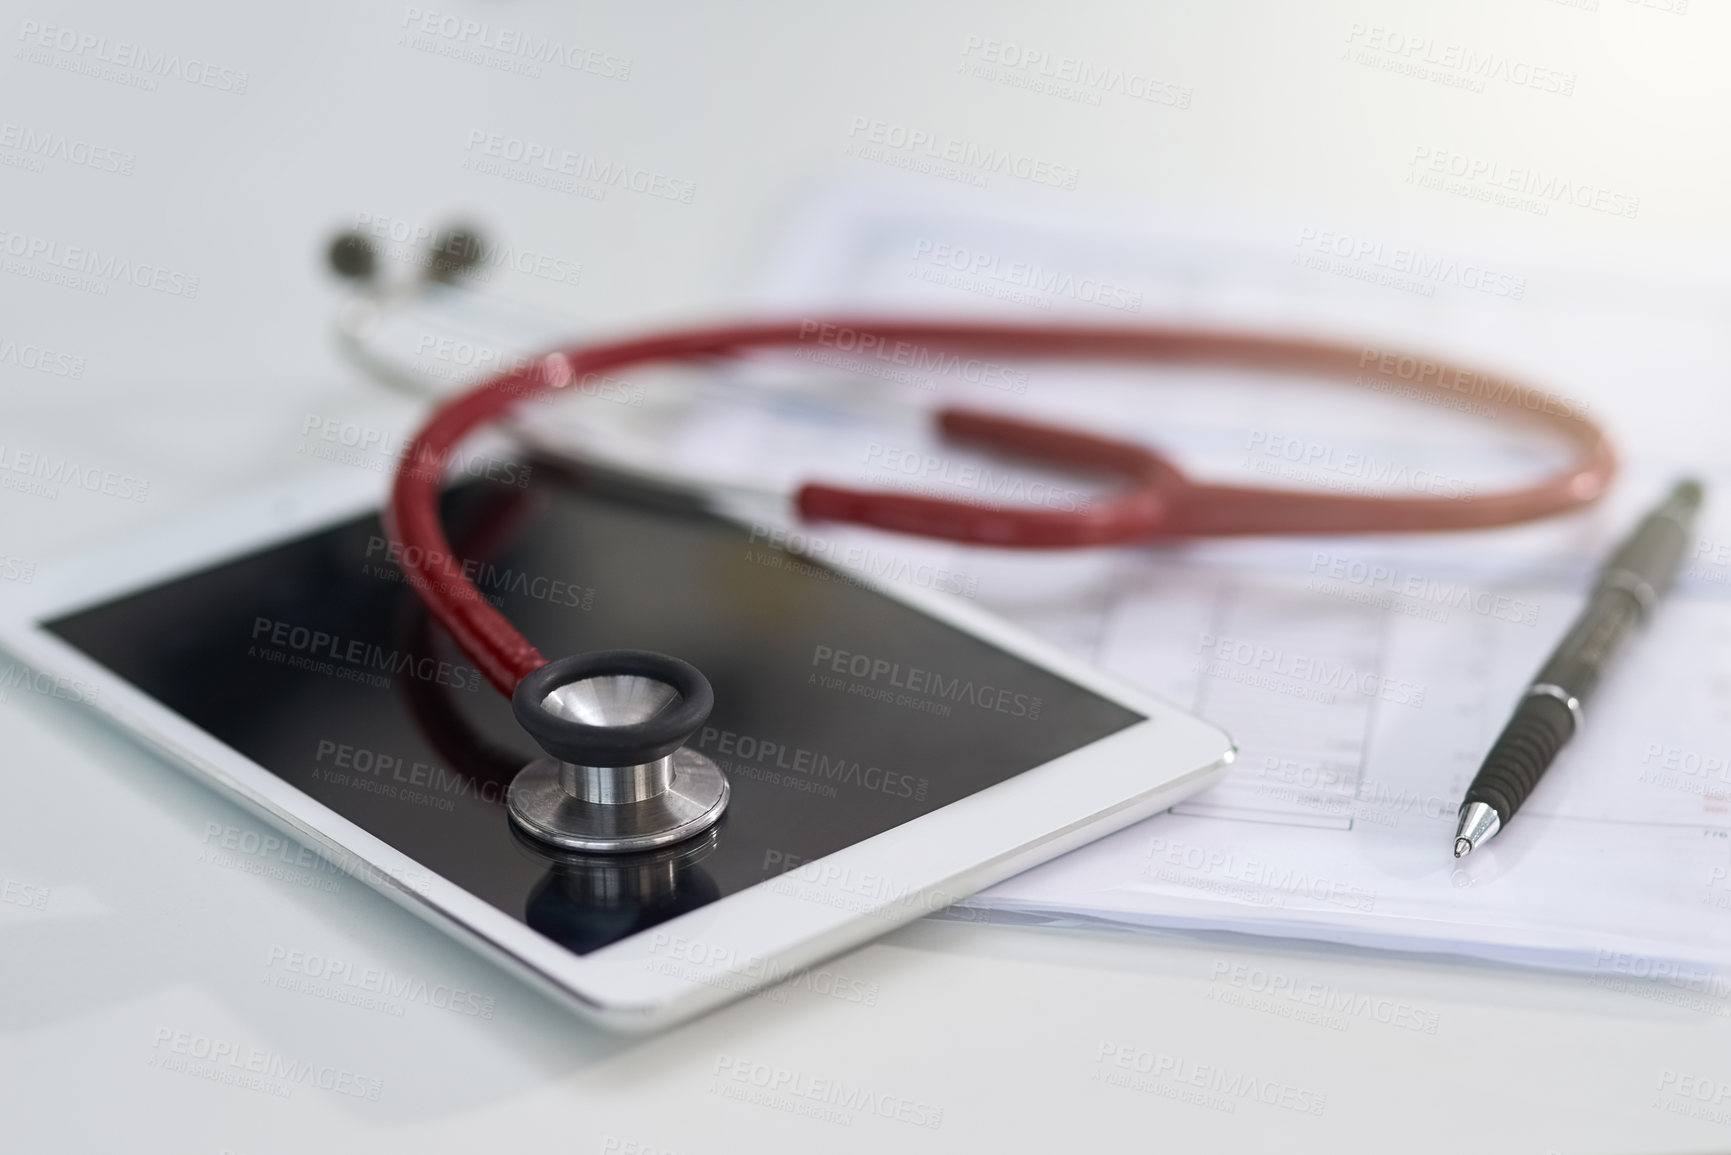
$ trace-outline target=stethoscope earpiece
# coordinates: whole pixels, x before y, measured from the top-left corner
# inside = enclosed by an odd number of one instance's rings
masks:
[[[420,278],[427,283],[451,284],[460,280],[480,263],[486,248],[485,235],[471,225],[453,225],[436,233],[427,251]],[[371,240],[358,231],[346,230],[334,235],[327,249],[327,262],[337,277],[365,285],[373,285],[378,277],[378,252]]]
[[[478,230],[465,226],[453,226],[442,231],[437,235],[428,251],[424,275],[430,281],[453,283],[477,266],[485,249],[485,239]]]
[[[707,718],[715,702],[710,684],[694,666],[666,655],[640,650],[609,650],[568,657],[549,662],[520,679],[512,698],[513,715],[549,756],[530,763],[514,778],[506,797],[510,816],[525,832],[558,847],[595,853],[640,851],[680,841],[713,826],[726,808],[730,792],[726,777],[711,759],[684,745]]]
[[[375,248],[368,239],[357,232],[345,231],[334,237],[327,249],[327,260],[333,272],[342,279],[366,283],[373,280],[377,273],[377,261]]]

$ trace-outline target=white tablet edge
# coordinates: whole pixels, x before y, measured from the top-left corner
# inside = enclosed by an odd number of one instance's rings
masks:
[[[76,559],[39,568],[35,581],[0,598],[0,645],[37,669],[59,678],[60,696],[80,699],[330,859],[334,864],[447,930],[452,930],[593,1021],[620,1030],[654,1030],[798,973],[799,969],[1168,807],[1219,779],[1235,754],[1224,731],[1123,684],[979,609],[937,592],[884,583],[849,570],[859,583],[929,614],[1147,717],[1140,723],[909,822],[584,956],[576,955],[413,860],[236,752],[42,628],[42,623],[380,507],[385,479],[359,474],[271,490]]]

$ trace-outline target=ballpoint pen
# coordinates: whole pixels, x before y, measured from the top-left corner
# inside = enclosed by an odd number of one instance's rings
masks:
[[[1582,722],[1582,709],[1620,645],[1637,624],[1649,616],[1681,564],[1692,520],[1702,501],[1702,486],[1694,480],[1684,480],[1646,517],[1603,566],[1587,604],[1534,679],[1472,781],[1461,806],[1454,849],[1456,859],[1467,855],[1503,829]]]

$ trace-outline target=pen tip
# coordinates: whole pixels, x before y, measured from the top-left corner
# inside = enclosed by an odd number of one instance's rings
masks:
[[[1471,841],[1465,837],[1461,837],[1456,840],[1454,851],[1454,855],[1457,859],[1463,857],[1473,849],[1473,845]]]
[[[1674,488],[1673,493],[1673,498],[1688,505],[1691,509],[1696,508],[1700,505],[1703,497],[1704,488],[1701,482],[1694,478],[1688,477],[1678,482]]]

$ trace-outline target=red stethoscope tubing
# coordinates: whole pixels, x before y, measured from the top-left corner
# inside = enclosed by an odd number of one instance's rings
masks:
[[[409,583],[463,651],[499,691],[510,697],[518,681],[547,661],[478,591],[453,555],[438,514],[445,464],[463,440],[515,404],[593,374],[645,363],[703,359],[828,340],[843,331],[874,349],[907,347],[1014,357],[1193,362],[1316,374],[1417,394],[1458,392],[1463,382],[1497,406],[1552,425],[1576,443],[1581,455],[1568,468],[1530,487],[1487,495],[1399,498],[1197,484],[1153,450],[1126,441],[953,407],[937,414],[944,436],[1061,464],[1109,470],[1130,484],[1082,512],[977,504],[811,483],[797,491],[796,506],[803,515],[965,542],[1024,548],[1056,548],[1218,535],[1402,532],[1493,527],[1539,518],[1587,505],[1606,492],[1617,463],[1605,433],[1581,409],[1528,386],[1428,358],[1396,357],[1359,346],[1284,337],[1189,329],[832,319],[697,328],[572,349],[500,375],[440,405],[407,448],[394,481],[388,520]]]

